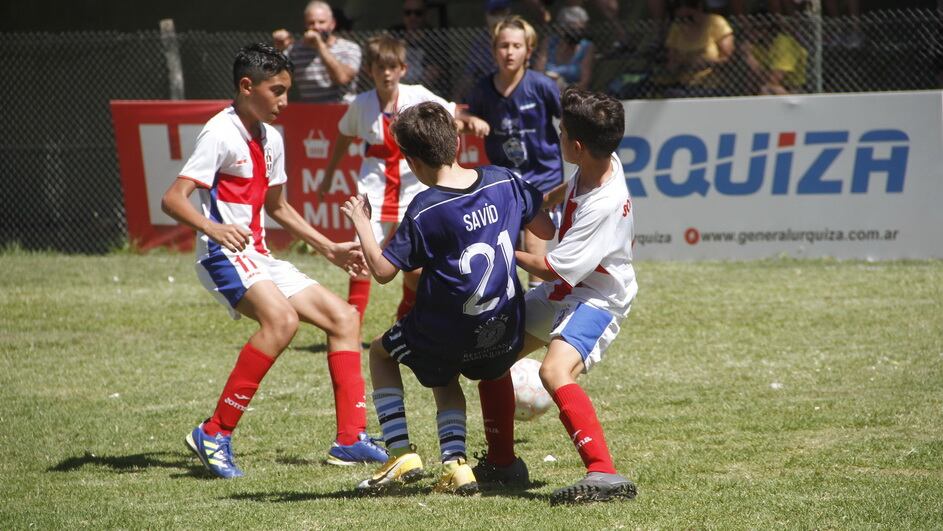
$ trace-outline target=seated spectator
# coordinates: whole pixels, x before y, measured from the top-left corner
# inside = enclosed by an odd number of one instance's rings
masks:
[[[595,56],[594,44],[583,36],[589,19],[587,12],[580,6],[565,6],[558,12],[556,20],[559,33],[545,40],[534,66],[535,70],[542,71],[549,77],[556,81],[561,91],[570,86],[575,86],[581,89],[588,89],[592,73]]]
[[[660,78],[659,82],[670,87],[665,93],[668,97],[702,96],[721,95],[721,80],[716,71],[719,66],[728,62],[735,50],[733,29],[722,16],[705,12],[703,0],[680,0],[674,12],[674,19],[670,27],[666,41],[667,61],[666,70]]]
[[[761,25],[752,42],[748,41],[742,47],[745,61],[752,75],[755,88],[752,93],[764,95],[776,95],[805,92],[808,52],[792,35],[791,26],[795,23],[793,18],[774,15],[769,25]]]

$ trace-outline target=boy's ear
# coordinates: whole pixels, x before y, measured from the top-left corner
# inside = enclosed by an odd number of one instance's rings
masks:
[[[244,77],[239,80],[239,91],[241,94],[248,95],[251,90],[253,86],[251,79],[247,77]]]

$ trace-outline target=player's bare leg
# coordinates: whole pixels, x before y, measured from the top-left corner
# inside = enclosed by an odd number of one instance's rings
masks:
[[[287,300],[295,310],[302,321],[309,323],[323,330],[327,336],[327,347],[329,352],[343,350],[360,352],[359,333],[360,326],[357,310],[328,289],[320,285],[316,285],[307,287]]]
[[[328,453],[327,463],[342,466],[365,462],[385,462],[387,455],[366,433],[366,408],[365,385],[361,370],[360,323],[357,310],[331,291],[320,285],[312,285],[288,299],[302,321],[312,324],[325,331],[327,338],[327,360],[332,383],[337,424],[336,437]]]
[[[260,327],[243,347],[222,391],[212,416],[188,434],[185,441],[187,446],[214,475],[225,478],[241,477],[243,473],[235,463],[231,445],[232,434],[265,375],[274,363],[275,359],[289,344],[298,327],[298,315],[274,283],[270,281],[260,281],[249,288],[236,307],[237,311],[257,321]]]
[[[260,328],[250,338],[249,343],[274,358],[278,357],[290,343],[298,328],[299,318],[296,311],[274,283],[270,281],[260,281],[250,287],[235,308],[239,313],[259,322]]]
[[[432,388],[437,408],[437,423],[442,465],[442,475],[433,489],[438,492],[448,492],[463,495],[471,495],[478,492],[478,485],[474,474],[467,462],[466,437],[466,404],[464,395],[456,375],[447,386]]]
[[[557,490],[551,496],[551,504],[596,501],[605,501],[615,498],[634,498],[637,490],[633,483],[616,472],[606,441],[593,404],[580,386],[576,383],[576,379],[583,369],[583,360],[579,351],[560,337],[552,339],[540,370],[541,380],[561,411],[559,417],[587,469],[586,477],[574,484]]]

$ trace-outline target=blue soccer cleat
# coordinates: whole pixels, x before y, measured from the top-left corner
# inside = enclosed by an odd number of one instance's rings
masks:
[[[231,437],[220,434],[209,436],[203,430],[202,423],[186,436],[185,441],[187,446],[200,460],[205,467],[217,477],[228,479],[245,476],[235,463],[231,447]]]
[[[377,440],[363,432],[358,435],[358,440],[352,444],[348,445],[339,445],[335,440],[330,448],[326,462],[329,464],[339,466],[349,466],[358,464],[377,463],[385,463],[389,457],[387,451],[376,444]]]

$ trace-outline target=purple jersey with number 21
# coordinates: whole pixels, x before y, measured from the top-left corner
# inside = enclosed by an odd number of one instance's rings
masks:
[[[403,221],[383,252],[383,256],[400,269],[406,271],[422,268],[415,306],[404,319],[403,325],[412,349],[442,358],[448,365],[487,360],[520,348],[523,330],[523,293],[517,276],[514,252],[521,229],[537,214],[542,202],[542,193],[504,168],[495,166],[484,166],[476,170],[480,177],[467,190],[434,186],[418,194],[407,209]]]

